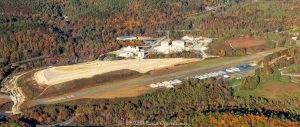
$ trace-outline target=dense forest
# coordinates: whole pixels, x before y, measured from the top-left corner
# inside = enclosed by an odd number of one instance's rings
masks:
[[[204,10],[206,6],[212,6],[224,3],[224,0],[199,2],[196,0],[170,0],[164,1],[156,0],[152,1],[140,0],[122,0],[121,2],[117,0],[91,0],[87,1],[83,0],[53,0],[49,1],[39,0],[2,0],[0,3],[0,68],[0,80],[4,77],[5,73],[10,71],[11,63],[15,63],[19,61],[28,60],[38,57],[44,58],[28,63],[25,68],[29,68],[53,64],[69,64],[84,60],[93,60],[103,53],[120,48],[124,42],[117,42],[113,40],[118,36],[134,34],[139,35],[159,35],[155,32],[160,29],[169,29],[179,24],[183,17],[189,14],[198,13]]]

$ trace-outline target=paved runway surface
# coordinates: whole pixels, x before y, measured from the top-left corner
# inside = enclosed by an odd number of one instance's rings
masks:
[[[212,65],[213,66],[207,66],[191,69],[187,70],[159,76],[152,77],[136,81],[134,81],[126,83],[110,86],[98,88],[92,89],[94,90],[89,90],[82,92],[76,92],[72,94],[68,95],[66,95],[50,99],[41,99],[35,101],[39,104],[41,104],[55,103],[78,97],[85,95],[91,94],[104,91],[122,87],[138,84],[142,83],[149,82],[161,79],[168,78],[178,78],[187,77],[182,75],[205,70],[220,67],[227,65],[244,62],[250,61],[258,58],[262,58],[270,54],[257,54],[255,55],[246,57],[246,58],[237,59],[237,60],[228,61]],[[182,77],[177,77],[180,76]]]

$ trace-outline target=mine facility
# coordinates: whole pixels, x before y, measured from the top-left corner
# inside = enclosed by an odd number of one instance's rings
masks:
[[[140,40],[146,45],[142,46],[132,46],[124,47],[119,50],[108,53],[116,56],[114,57],[124,58],[128,58],[145,59],[148,53],[168,54],[175,53],[179,53],[185,51],[189,51],[201,54],[202,58],[206,58],[209,56],[204,52],[208,49],[208,45],[213,42],[213,38],[201,37],[185,36],[180,39],[174,40],[169,39],[171,38],[164,37],[156,38],[146,37],[139,37],[131,35],[130,36],[126,36],[118,37],[115,39],[118,41],[125,41]]]

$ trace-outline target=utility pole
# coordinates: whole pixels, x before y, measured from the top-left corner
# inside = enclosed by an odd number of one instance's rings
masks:
[[[170,30],[168,30],[167,33],[167,38],[170,39]]]

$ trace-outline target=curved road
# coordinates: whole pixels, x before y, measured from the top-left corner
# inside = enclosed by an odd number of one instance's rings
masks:
[[[250,61],[258,58],[262,58],[272,53],[263,54],[259,54],[261,53],[257,54],[243,58],[230,61],[228,61],[220,63],[210,66],[199,67],[197,68],[186,70],[174,73],[157,76],[144,79],[136,81],[129,82],[116,85],[98,88],[81,92],[77,92],[67,95],[65,95],[58,97],[50,99],[40,99],[35,101],[39,104],[42,104],[57,103],[63,101],[64,101],[78,97],[85,95],[91,94],[108,90],[111,90],[117,88],[128,86],[139,84],[162,79],[167,78],[178,78],[179,75],[202,71],[204,70],[211,69],[224,66],[227,65],[244,62]],[[183,76],[180,78],[185,77],[187,76]]]

